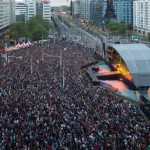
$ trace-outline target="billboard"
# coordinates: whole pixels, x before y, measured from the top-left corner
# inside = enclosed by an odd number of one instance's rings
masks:
[[[132,36],[132,40],[137,41],[139,41],[139,36]]]

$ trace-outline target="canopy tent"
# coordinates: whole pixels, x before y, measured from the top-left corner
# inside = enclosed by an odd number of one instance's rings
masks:
[[[107,46],[110,47],[111,47],[117,51],[118,53],[122,58],[126,64],[133,78],[134,83],[136,87],[145,86],[150,86],[150,48],[143,44],[111,44]]]

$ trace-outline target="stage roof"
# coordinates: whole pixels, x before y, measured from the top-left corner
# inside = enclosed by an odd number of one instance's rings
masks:
[[[129,70],[132,75],[134,83],[137,86],[135,87],[144,86],[150,86],[150,48],[143,44],[111,44],[107,46],[115,49],[120,55],[128,67]]]

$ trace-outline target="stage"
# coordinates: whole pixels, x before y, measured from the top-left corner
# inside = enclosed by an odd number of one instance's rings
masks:
[[[138,101],[138,98],[135,91],[136,91],[136,89],[133,83],[130,82],[132,81],[126,81],[129,80],[125,78],[121,73],[122,72],[111,70],[111,68],[109,66],[101,62],[99,64],[95,65],[92,66],[86,69],[86,74],[90,81],[94,86],[98,86],[98,87],[115,93],[128,98],[135,101]],[[93,71],[92,67],[96,67],[97,71]]]

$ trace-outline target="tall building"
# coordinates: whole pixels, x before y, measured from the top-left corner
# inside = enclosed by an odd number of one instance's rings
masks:
[[[132,24],[133,22],[133,0],[114,0],[114,1],[113,3],[116,17],[115,20],[117,22],[123,22],[127,24]]]
[[[105,17],[106,15],[107,4],[107,0],[103,0],[102,3],[102,16]]]
[[[50,0],[47,0],[47,1],[43,3],[43,18],[48,20],[51,21],[51,5]]]
[[[25,0],[25,5],[27,5],[27,19],[28,21],[31,17],[35,16],[39,16],[43,17],[43,18],[48,20],[51,21],[51,5],[50,0]]]
[[[71,9],[73,10],[71,10],[73,18],[75,19],[79,19],[79,17],[80,11],[79,13],[80,7],[80,0],[75,0],[77,1],[73,1],[72,4],[72,8]]]
[[[36,16],[36,0],[25,0],[25,3],[28,7],[27,12],[28,16],[27,14],[28,17],[28,21],[31,17]]]
[[[80,13],[79,14],[79,18],[83,20],[90,20],[90,4],[92,0],[80,0],[80,7],[79,11]]]
[[[95,23],[98,24],[102,23],[103,21],[103,9],[102,8],[103,4],[103,0],[92,0],[90,6],[90,20]]]
[[[0,0],[0,30],[1,30],[7,27],[13,23],[14,21],[15,23],[15,0]]]
[[[148,0],[135,0],[133,3],[133,24],[134,30],[138,32],[139,33],[147,35],[149,32],[150,34],[150,1]]]
[[[93,0],[77,0],[73,2],[72,3],[72,15],[74,16],[75,15],[76,16],[77,14],[78,18],[78,19],[83,20],[90,20],[90,2]]]
[[[15,13],[16,17],[16,21],[20,21],[18,20],[25,21],[25,23],[28,19],[28,13],[27,15],[28,10],[28,6],[26,4],[22,3],[16,3]]]
[[[84,20],[91,20],[95,22],[99,22],[101,19],[102,17],[103,19],[106,13],[107,5],[107,1],[105,0],[76,0],[72,2],[72,16],[77,19]]]

